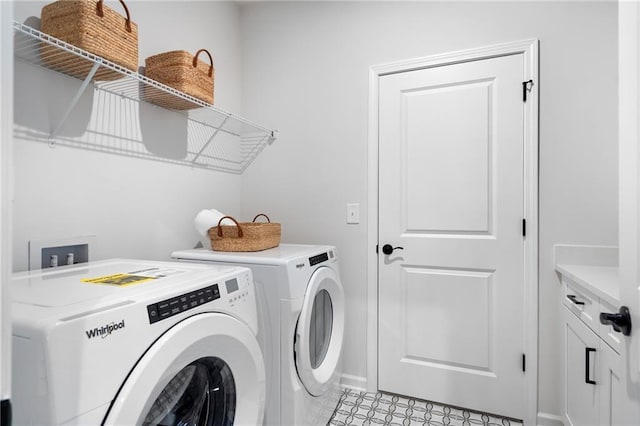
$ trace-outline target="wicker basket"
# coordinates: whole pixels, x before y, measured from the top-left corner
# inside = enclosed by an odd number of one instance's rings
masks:
[[[213,104],[214,96],[214,69],[212,55],[205,49],[201,49],[194,55],[186,51],[171,51],[152,56],[145,59],[145,75],[149,78],[210,104]],[[147,101],[160,105],[166,108],[182,110],[197,108],[202,106],[159,90],[150,86],[146,86],[144,96]],[[209,56],[210,64],[199,60],[198,56],[203,52]]]
[[[138,32],[137,25],[131,21],[128,9],[124,2],[120,1],[126,13],[126,18],[103,4],[103,0],[60,0],[43,7],[41,17],[41,31],[100,57],[133,71],[137,71],[138,63]],[[42,42],[41,47],[41,54],[43,61],[51,67],[71,76],[85,78],[95,63],[68,52],[63,52],[58,49]],[[122,74],[104,67],[100,67],[94,76],[94,80],[115,80],[121,78]]]
[[[234,218],[227,216],[220,219],[217,227],[210,228],[208,232],[211,242],[211,246],[214,251],[245,252],[259,251],[278,246],[280,242],[281,234],[281,225],[278,223],[271,223],[267,215],[259,214],[250,222],[238,223]],[[221,225],[222,220],[229,218],[236,224],[234,225]],[[268,223],[255,223],[256,219],[261,216],[267,218]]]

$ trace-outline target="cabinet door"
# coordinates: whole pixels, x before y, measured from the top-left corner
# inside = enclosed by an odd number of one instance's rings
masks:
[[[614,350],[605,343],[601,341],[599,353],[599,372],[598,376],[599,380],[598,386],[599,390],[600,410],[600,425],[607,426],[616,426],[637,424],[637,420],[629,422],[625,417],[626,409],[627,393],[624,387],[623,373],[621,358]]]
[[[599,338],[569,310],[564,308],[565,323],[564,334],[565,352],[564,356],[565,370],[564,382],[565,386],[565,424],[579,426],[599,425],[599,407],[598,370],[597,365],[599,361]]]

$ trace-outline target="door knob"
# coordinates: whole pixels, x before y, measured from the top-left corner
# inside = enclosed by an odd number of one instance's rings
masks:
[[[619,313],[600,313],[600,322],[605,325],[611,325],[616,332],[622,332],[626,336],[630,335],[631,331],[631,319],[629,310],[627,306],[623,306],[619,308]]]
[[[401,247],[393,247],[393,246],[389,244],[385,244],[382,248],[382,250],[385,255],[389,255],[393,253],[393,251],[397,249],[399,250],[403,250],[405,248]]]

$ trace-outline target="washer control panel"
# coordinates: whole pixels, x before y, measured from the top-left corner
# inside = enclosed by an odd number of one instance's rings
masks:
[[[239,302],[246,301],[249,294],[249,278],[244,274],[238,278],[234,278],[230,280],[225,281],[225,286],[230,307],[234,306]]]
[[[204,304],[220,298],[220,292],[218,283],[204,288],[167,299],[147,306],[148,315],[150,324],[160,321]]]
[[[334,254],[332,250],[328,252],[324,252],[314,256],[310,257],[309,260],[310,266],[314,266],[318,264],[322,263],[334,258]]]

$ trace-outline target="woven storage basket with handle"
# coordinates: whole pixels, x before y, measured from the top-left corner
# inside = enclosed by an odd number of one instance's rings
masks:
[[[138,63],[138,32],[137,25],[131,21],[128,9],[124,2],[120,0],[126,14],[126,18],[103,4],[103,0],[60,0],[43,7],[41,17],[41,31],[132,71],[137,71]],[[81,78],[86,77],[94,63],[71,53],[62,51],[45,43],[41,43],[41,54],[43,61],[51,67],[69,75]],[[94,80],[115,80],[121,78],[122,74],[104,67],[100,67],[94,76]]]
[[[166,85],[209,104],[213,104],[214,98],[214,69],[212,55],[205,49],[199,49],[194,56],[188,51],[171,51],[152,56],[145,59],[145,75],[149,78]],[[192,109],[201,106],[182,98],[166,93],[147,85],[144,96],[146,100],[167,108],[182,110]],[[198,59],[199,55],[204,52],[209,57],[210,63],[203,62]]]
[[[281,225],[278,223],[271,223],[267,215],[259,214],[250,222],[245,222],[239,223],[233,218],[227,215],[219,220],[218,226],[212,228],[208,231],[211,242],[211,246],[214,251],[247,252],[259,251],[278,246],[280,242],[281,234]],[[236,224],[234,225],[221,225],[222,220],[229,218]],[[264,216],[268,222],[255,222],[259,216]]]

